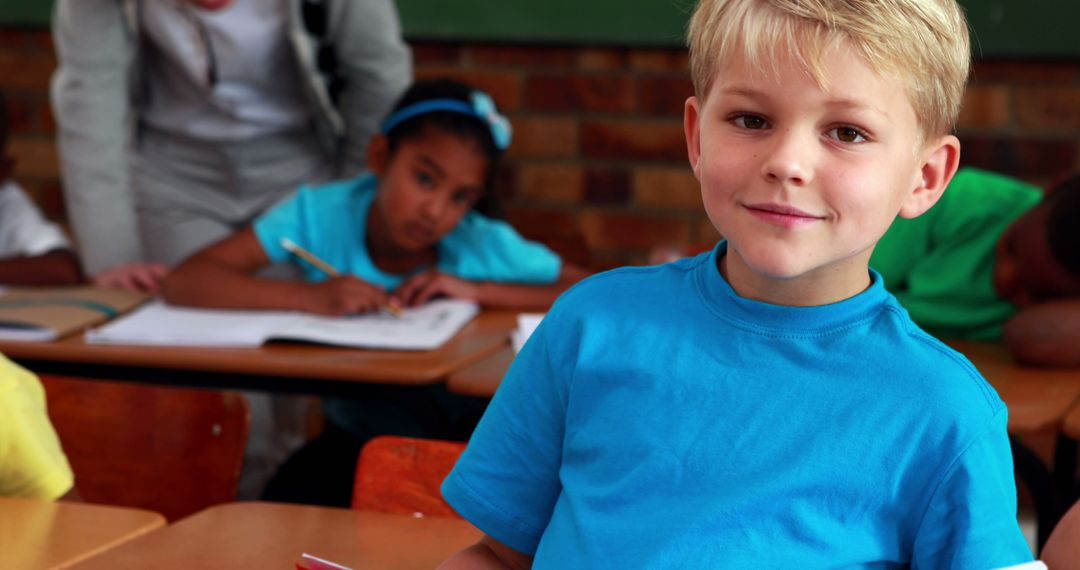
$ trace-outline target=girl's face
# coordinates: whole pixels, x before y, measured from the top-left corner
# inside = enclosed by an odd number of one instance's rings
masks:
[[[490,160],[473,141],[435,127],[429,127],[418,136],[401,141],[394,153],[390,154],[387,139],[381,135],[373,139],[369,151],[369,168],[379,177],[379,185],[369,221],[369,236],[375,244],[405,252],[420,252],[431,248],[457,225],[462,218],[484,194]]]

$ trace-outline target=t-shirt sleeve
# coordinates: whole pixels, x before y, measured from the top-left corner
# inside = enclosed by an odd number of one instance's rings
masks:
[[[48,418],[44,402],[44,395],[39,381],[29,373],[13,367],[10,363],[0,364],[0,374],[12,375],[0,381],[0,496],[53,500],[60,497],[73,486],[73,473],[61,448],[59,440]]]
[[[445,247],[441,254],[448,257],[439,263],[451,273],[466,280],[532,284],[548,284],[557,281],[563,263],[558,255],[542,244],[525,239],[508,223],[488,218],[478,214],[471,214],[460,222],[458,229],[444,239]]]
[[[574,346],[559,316],[557,303],[530,338],[510,368],[472,437],[466,450],[442,486],[443,496],[460,514],[486,533],[515,550],[531,555],[535,552],[562,490],[559,477],[564,437],[568,386],[573,378]]]
[[[933,495],[916,537],[912,562],[912,568],[999,568],[1031,561],[1032,555],[1018,525],[1016,515],[1016,495],[1012,458],[1006,431],[1007,413],[1003,407],[992,419],[986,427],[960,455],[949,469]]]
[[[296,193],[277,204],[261,215],[253,223],[254,231],[265,253],[272,263],[280,263],[290,260],[291,255],[280,243],[283,237],[310,251],[312,249],[305,230],[311,221],[306,219],[313,206],[312,194],[314,189],[302,186]]]
[[[0,186],[0,258],[41,255],[53,250],[70,248],[70,242],[59,226],[47,220],[26,194],[12,182]]]

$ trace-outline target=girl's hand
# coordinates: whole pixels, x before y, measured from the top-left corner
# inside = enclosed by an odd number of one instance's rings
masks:
[[[334,316],[377,311],[382,309],[389,301],[389,295],[381,288],[351,275],[344,275],[335,277],[325,281],[311,285],[312,294],[308,296],[307,310],[313,313]]]
[[[93,284],[100,287],[138,291],[154,294],[159,293],[165,277],[168,272],[168,268],[164,264],[135,262],[111,268],[96,275],[92,279]]]
[[[423,304],[437,296],[448,296],[454,298],[478,301],[478,287],[476,283],[472,282],[433,269],[411,277],[401,285],[394,295],[404,306],[415,306]]]

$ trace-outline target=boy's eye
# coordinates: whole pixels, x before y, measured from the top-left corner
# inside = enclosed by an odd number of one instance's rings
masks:
[[[768,122],[760,116],[743,114],[735,116],[732,120],[733,123],[738,126],[746,129],[757,130],[763,129],[768,127]]]
[[[829,136],[841,142],[848,143],[854,143],[865,142],[867,138],[866,134],[855,127],[843,126],[841,127],[837,127],[829,131]]]
[[[435,180],[432,176],[427,173],[423,171],[416,171],[416,174],[415,174],[417,182],[422,186],[427,188],[431,188],[435,186]]]

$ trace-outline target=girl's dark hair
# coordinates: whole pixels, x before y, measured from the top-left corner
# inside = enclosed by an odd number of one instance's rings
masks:
[[[393,155],[403,141],[419,138],[427,128],[433,127],[474,142],[489,160],[489,167],[485,179],[485,194],[473,205],[474,210],[490,217],[502,218],[502,213],[493,191],[496,166],[502,152],[497,146],[492,132],[487,123],[475,116],[460,112],[436,110],[408,118],[394,125],[384,133],[388,140],[389,152]],[[473,88],[465,84],[449,79],[436,79],[416,82],[405,92],[395,105],[389,116],[412,105],[433,99],[451,99],[471,104]]]
[[[1077,229],[1077,220],[1080,220],[1080,173],[1075,173],[1049,190],[1046,199],[1049,210],[1047,225],[1047,236],[1052,253],[1073,276],[1080,276],[1080,233]]]

